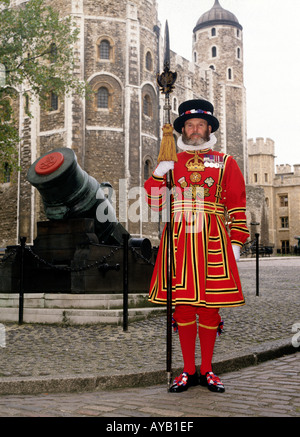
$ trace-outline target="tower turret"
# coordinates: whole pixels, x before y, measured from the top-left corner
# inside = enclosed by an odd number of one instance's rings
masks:
[[[220,131],[221,137],[222,151],[233,155],[236,159],[245,177],[247,178],[247,166],[246,168],[247,146],[246,109],[246,94],[244,86],[243,61],[243,28],[234,14],[220,6],[219,0],[215,0],[213,7],[208,11],[201,15],[193,31],[193,57],[194,63],[202,64],[204,60],[217,76],[218,89],[214,91],[214,102],[216,106],[216,111],[221,123]]]

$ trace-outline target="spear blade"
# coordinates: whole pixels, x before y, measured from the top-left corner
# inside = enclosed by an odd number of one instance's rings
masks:
[[[169,31],[168,22],[167,20],[165,26],[164,45],[164,69],[168,68],[169,70],[170,68],[170,48]]]
[[[174,87],[174,83],[176,82],[177,77],[177,73],[170,71],[170,47],[169,32],[168,23],[166,20],[165,30],[164,53],[164,70],[162,74],[157,74],[157,82],[160,88],[161,93],[164,94],[168,98],[169,94],[173,92]]]

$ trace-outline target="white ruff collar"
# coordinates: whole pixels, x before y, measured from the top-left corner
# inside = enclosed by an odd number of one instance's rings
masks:
[[[209,141],[197,146],[191,145],[187,145],[183,142],[182,137],[182,135],[178,138],[177,143],[178,148],[179,148],[184,151],[196,151],[204,149],[211,148],[216,144],[217,140],[216,136],[213,134],[210,135],[210,139]]]

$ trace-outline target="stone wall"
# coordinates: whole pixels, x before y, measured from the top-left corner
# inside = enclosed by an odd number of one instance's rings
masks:
[[[291,164],[285,164],[277,165],[275,174],[275,142],[271,139],[258,138],[254,142],[253,138],[248,141],[249,157],[249,177],[250,183],[257,187],[261,187],[264,192],[264,196],[266,200],[266,208],[269,227],[269,243],[273,246],[275,252],[282,250],[283,242],[288,242],[290,251],[297,242],[294,236],[300,236],[300,226],[299,222],[300,212],[300,176],[297,164],[293,170]],[[282,218],[286,218],[287,221],[283,227]],[[285,206],[281,202],[281,198],[285,198]]]
[[[131,234],[138,236],[148,236],[158,243],[160,225],[158,220],[129,220],[127,212],[134,210],[142,216],[143,212],[143,191],[145,162],[152,170],[156,165],[162,133],[164,97],[160,94],[156,81],[156,74],[163,71],[163,45],[164,27],[157,21],[157,0],[112,1],[108,0],[48,0],[51,5],[58,8],[63,15],[71,13],[80,29],[79,40],[75,47],[78,58],[75,74],[89,82],[93,93],[85,102],[76,96],[60,99],[58,111],[41,110],[35,101],[32,109],[35,118],[25,121],[20,114],[20,123],[22,135],[21,152],[22,169],[19,194],[16,186],[0,187],[4,194],[3,198],[8,210],[1,226],[6,230],[2,234],[2,245],[16,243],[17,225],[30,242],[34,239],[36,222],[45,218],[39,194],[26,183],[26,173],[31,163],[45,152],[58,147],[70,147],[75,151],[79,163],[83,169],[100,182],[110,182],[114,190],[114,203],[118,218]],[[238,38],[235,27],[219,26],[214,41],[209,34],[209,29],[197,33],[193,50],[197,55],[196,62],[191,62],[171,51],[171,69],[179,74],[172,97],[171,122],[177,117],[179,104],[188,99],[201,98],[211,100],[215,107],[215,115],[220,119],[220,128],[216,135],[219,141],[215,149],[233,155],[243,172],[245,167],[245,91],[243,85],[243,57],[242,32]],[[103,85],[109,90],[109,109],[98,109],[96,103],[96,91]],[[101,60],[99,56],[99,44],[104,38],[110,42],[111,50],[109,59]],[[212,61],[210,54],[211,45],[216,43],[218,47],[218,57]],[[145,113],[143,103],[146,95],[149,99],[152,108],[149,114]],[[146,65],[146,53],[151,54],[152,66]],[[236,59],[237,47],[241,47],[241,59]],[[253,191],[250,204],[256,209]],[[232,80],[228,78],[228,67],[232,68]],[[136,204],[139,195],[140,205]],[[18,204],[20,213],[17,218]],[[215,70],[210,68],[213,63]],[[257,198],[260,203],[260,193]]]
[[[250,233],[250,241],[253,241],[255,238],[255,233],[260,233],[260,243],[267,246],[270,244],[269,237],[268,212],[266,206],[264,189],[260,187],[251,185],[246,185],[247,209],[247,223]],[[254,223],[258,223],[258,225],[254,225]]]
[[[246,127],[245,90],[244,86],[243,59],[243,32],[235,27],[228,25],[214,25],[199,30],[194,33],[193,52],[195,60],[197,64],[206,63],[208,69],[211,69],[215,85],[211,87],[210,93],[206,93],[204,97],[206,97],[211,100],[215,107],[215,114],[220,121],[219,142],[220,151],[230,154],[235,158],[245,178],[247,177],[246,152],[247,148]],[[212,51],[214,47],[216,52],[214,57]],[[212,27],[214,30],[214,36],[212,33]]]

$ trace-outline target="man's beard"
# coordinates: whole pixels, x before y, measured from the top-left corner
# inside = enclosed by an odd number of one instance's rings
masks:
[[[190,138],[187,137],[184,130],[183,129],[182,135],[182,139],[184,143],[184,144],[189,145],[196,146],[200,146],[209,141],[210,139],[210,133],[208,127],[206,131],[206,132],[202,138],[199,134],[192,134]]]

